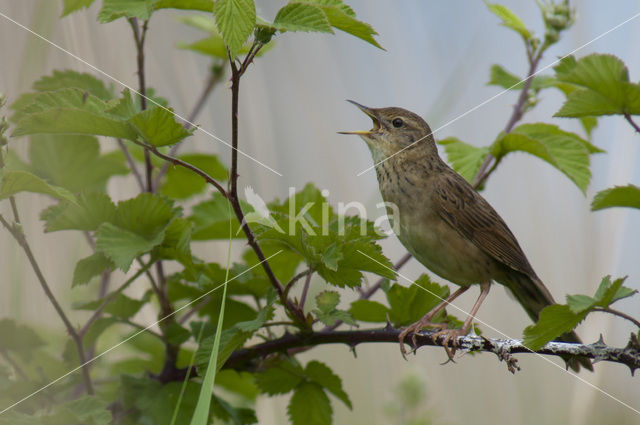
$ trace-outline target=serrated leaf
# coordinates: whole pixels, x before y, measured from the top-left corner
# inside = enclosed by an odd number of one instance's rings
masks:
[[[487,3],[489,10],[502,20],[502,25],[515,31],[519,33],[526,42],[533,37],[524,24],[521,19],[505,6],[497,4],[493,4]]]
[[[449,161],[454,169],[465,178],[468,182],[472,183],[490,151],[490,147],[476,147],[468,144],[455,137],[451,137],[438,141],[438,144],[445,146],[445,150]]]
[[[563,334],[572,331],[584,318],[587,313],[575,313],[566,305],[555,304],[547,307],[542,310],[538,322],[525,328],[523,342],[527,347],[533,351],[540,349],[547,343],[553,340]]]
[[[613,302],[633,295],[638,291],[622,286],[627,277],[619,278],[612,282],[610,276],[605,276],[602,280],[593,298],[597,301],[596,305],[607,309]]]
[[[322,6],[322,9],[325,13],[331,25],[336,28],[363,40],[383,50],[382,46],[375,40],[374,36],[379,34],[373,29],[373,27],[367,23],[357,20],[352,14],[348,13],[341,7],[328,5],[329,6]]]
[[[334,291],[323,291],[316,296],[316,305],[319,310],[325,313],[328,313],[336,309],[338,305],[340,300],[340,296],[338,292]]]
[[[333,243],[335,244],[330,245],[327,249],[322,256],[322,261],[328,269],[333,271],[337,271],[339,261],[343,259],[343,256],[337,244]]]
[[[206,181],[201,177],[183,167],[171,167],[167,173],[166,180],[160,189],[162,193],[172,198],[181,199],[185,199],[201,192],[207,187]],[[200,169],[216,180],[221,181],[227,180],[228,175],[228,171],[217,155],[200,154],[194,153],[179,156],[180,159]]]
[[[170,202],[157,195],[147,193],[143,193],[132,199],[119,202],[117,206],[115,224],[123,228],[146,237],[153,238],[160,230],[164,230],[174,216],[174,211]]]
[[[20,171],[0,170],[0,199],[4,199],[21,192],[31,192],[49,195],[55,198],[73,203],[76,199],[74,195],[66,189],[49,184],[44,180],[37,176],[25,171]]]
[[[304,372],[307,378],[325,388],[343,402],[347,407],[352,408],[351,402],[348,396],[342,388],[342,382],[339,376],[334,373],[326,364],[313,360],[306,365]]]
[[[29,103],[15,113],[12,119],[17,124],[13,133],[15,137],[32,134],[73,134],[100,135],[133,140],[137,137],[137,133],[128,124],[105,113],[108,106],[104,101],[82,90],[75,88],[66,88],[48,92],[37,93],[29,97]]]
[[[584,194],[591,178],[589,167],[590,162],[589,155],[596,152],[597,148],[575,134],[561,130],[557,126],[539,123],[537,124],[524,124],[517,127],[510,133],[501,135],[494,143],[492,153],[497,159],[513,151],[524,151],[536,156],[552,165],[572,180]]]
[[[113,176],[126,174],[130,172],[125,163],[124,157],[118,152],[100,155],[100,144],[95,136],[75,135],[39,134],[30,137],[29,156],[32,172],[51,183],[65,188],[74,193],[105,190],[108,180]]]
[[[409,324],[415,322],[449,296],[449,288],[430,281],[427,275],[423,275],[408,288],[395,284],[390,288],[386,295],[390,305],[389,318],[394,324],[399,326]],[[438,322],[435,318],[433,322]]]
[[[110,223],[103,223],[98,229],[96,233],[96,249],[114,262],[115,265],[126,273],[135,258],[145,252],[149,251],[162,242],[164,235],[163,231],[158,232],[157,234],[147,238],[138,234],[114,225]]]
[[[264,371],[255,375],[255,382],[257,386],[262,392],[270,395],[285,394],[295,389],[303,380],[303,373],[302,369],[287,362],[284,361],[279,364],[270,367]]]
[[[389,310],[386,306],[376,301],[366,300],[357,300],[352,303],[349,311],[355,320],[367,322],[381,323],[386,321],[386,318]]]
[[[256,21],[256,14],[255,5],[253,0],[219,0],[214,3],[213,11],[217,26],[230,52],[232,57],[235,57],[240,49],[251,34],[254,29]]]
[[[78,261],[74,270],[72,283],[72,287],[87,284],[93,278],[102,274],[108,269],[112,268],[114,265],[111,260],[110,260],[101,253],[95,253],[85,258]]]
[[[597,301],[593,298],[589,296],[580,294],[574,295],[567,295],[567,304],[573,313],[581,313],[589,309],[594,306]]]
[[[156,147],[170,145],[177,143],[192,134],[180,124],[176,120],[172,111],[162,107],[154,106],[137,114],[132,117],[127,121],[135,130],[143,141]]]
[[[67,16],[68,15],[83,8],[87,8],[96,0],[64,0],[64,6],[63,11],[61,17]]]
[[[153,12],[154,3],[159,0],[103,0],[103,5],[98,15],[98,20],[103,23],[107,23],[122,17],[131,18],[137,18],[141,20],[148,20]]]
[[[33,84],[34,89],[41,92],[52,91],[65,88],[76,88],[87,92],[105,101],[113,98],[113,91],[112,87],[107,87],[103,81],[88,73],[81,73],[71,70],[54,70],[52,75],[44,76]],[[86,2],[86,0],[72,0],[77,3]],[[91,3],[93,0],[88,0]]]
[[[618,186],[598,192],[594,198],[591,205],[591,209],[595,211],[613,207],[628,207],[640,209],[640,187],[630,184],[626,186]]]
[[[64,201],[58,204],[45,209],[41,214],[40,218],[45,221],[45,232],[50,232],[62,230],[72,230],[94,231],[104,222],[111,222],[115,221],[116,213],[116,207],[106,193],[99,192],[95,192],[84,195],[80,195],[75,203]]]
[[[333,32],[327,16],[321,8],[311,3],[293,2],[282,7],[277,14],[272,25],[277,29],[281,31],[296,31],[319,32]]]
[[[287,411],[290,419],[293,425],[330,425],[332,422],[332,410],[329,399],[321,386],[315,383],[307,382],[302,382],[295,390],[291,398],[287,407]]]

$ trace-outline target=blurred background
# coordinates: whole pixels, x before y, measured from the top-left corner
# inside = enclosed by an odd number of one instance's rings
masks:
[[[240,149],[282,173],[282,177],[240,156],[240,187],[251,185],[265,200],[288,197],[288,187],[302,188],[307,181],[329,191],[330,203],[360,201],[375,218],[380,197],[374,172],[356,175],[373,164],[367,148],[359,138],[340,136],[335,131],[370,128],[370,121],[344,99],[353,99],[370,107],[401,106],[420,114],[436,129],[498,93],[500,89],[487,85],[490,65],[497,63],[522,76],[527,68],[522,40],[500,25],[482,1],[418,1],[348,0],[360,19],[373,25],[385,52],[343,33],[279,35],[273,50],[255,62],[245,75],[240,96]],[[408,384],[422,386],[424,414],[435,423],[591,424],[602,423],[638,423],[638,414],[618,403],[614,397],[640,410],[640,387],[623,365],[597,364],[595,372],[571,376],[558,359],[526,355],[517,356],[523,371],[512,376],[493,355],[464,356],[455,364],[440,365],[447,359],[442,349],[424,348],[404,362],[396,344],[358,346],[356,359],[346,346],[322,346],[302,355],[303,359],[321,358],[339,374],[354,405],[353,412],[334,402],[334,423],[367,424],[398,423],[384,406],[400,399]],[[608,153],[592,156],[592,181],[585,197],[571,181],[547,164],[527,154],[510,154],[487,183],[484,194],[513,230],[536,271],[558,300],[571,293],[593,293],[604,275],[630,275],[626,285],[640,290],[640,212],[629,209],[611,209],[594,213],[588,209],[595,192],[614,185],[640,184],[640,138],[621,117],[604,117],[593,133],[591,141]],[[103,26],[96,21],[100,1],[90,8],[61,19],[62,2],[49,0],[0,0],[0,79],[0,89],[11,102],[41,76],[59,68],[94,73],[88,66],[32,35],[7,19],[12,18],[128,85],[137,86],[134,48],[128,25],[122,20]],[[151,19],[146,48],[148,84],[168,100],[177,113],[186,117],[196,100],[207,76],[208,59],[175,47],[175,40],[193,42],[203,34],[179,22],[180,11],[161,11]],[[63,327],[41,290],[21,250],[4,229],[0,233],[0,315],[44,329]],[[69,308],[76,294],[69,289],[75,260],[89,253],[83,238],[64,231],[45,235],[37,214],[51,202],[41,196],[18,196],[26,234],[59,299]],[[589,42],[640,11],[637,0],[571,2],[577,13],[574,26],[545,54],[541,67]],[[488,145],[505,126],[518,93],[506,93],[436,133],[436,138],[455,136],[473,145]],[[578,51],[578,58],[593,52],[616,54],[628,65],[632,81],[640,79],[640,16]],[[497,286],[477,316],[511,337],[519,337],[529,321],[522,308]],[[230,140],[230,84],[219,84],[196,123],[224,140]],[[593,315],[577,329],[585,342],[593,342],[603,333],[607,344],[624,345],[632,328],[619,319]],[[524,122],[549,121],[581,134],[577,121],[551,118],[564,101],[560,91],[543,90],[539,106],[526,116]],[[262,398],[257,405],[261,425],[286,423],[286,397]],[[545,31],[535,1],[502,0],[540,36]],[[229,148],[199,131],[184,142],[183,152],[198,150],[230,157]],[[109,189],[115,199],[124,199],[136,193],[133,179],[114,178]],[[200,244],[197,253],[206,259],[222,261],[227,250],[224,245]],[[258,14],[270,20],[285,1],[257,0]],[[382,242],[386,255],[396,262],[406,252],[394,236]],[[426,270],[413,259],[401,272],[412,280]],[[618,309],[638,317],[637,297],[617,304]],[[463,309],[471,308],[476,291],[456,303]],[[151,324],[155,315],[150,311],[138,321]],[[19,141],[13,141],[13,150],[25,150]],[[343,295],[343,308],[355,293]],[[72,312],[76,324],[84,315]],[[7,202],[2,203],[0,213],[8,212]],[[499,337],[486,327],[485,336]]]

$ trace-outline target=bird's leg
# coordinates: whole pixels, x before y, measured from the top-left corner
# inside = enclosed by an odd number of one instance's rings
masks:
[[[404,340],[409,333],[412,333],[413,348],[416,346],[416,333],[426,327],[434,327],[442,330],[446,329],[447,325],[446,323],[432,323],[431,320],[444,308],[469,288],[468,286],[463,286],[456,291],[427,313],[418,321],[409,326],[402,331],[399,336],[400,350],[402,355],[406,360],[406,353],[404,345]]]
[[[439,337],[444,335],[444,339],[442,341],[442,345],[447,353],[449,360],[453,361],[455,352],[458,344],[457,341],[458,337],[467,335],[472,322],[480,306],[488,294],[490,289],[490,282],[481,285],[481,291],[479,296],[464,322],[462,328],[458,329],[444,329],[432,335],[434,341]],[[451,340],[452,346],[451,350],[448,346]]]

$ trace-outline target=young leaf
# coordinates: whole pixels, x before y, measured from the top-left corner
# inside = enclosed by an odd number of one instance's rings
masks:
[[[39,193],[49,195],[55,198],[73,203],[75,203],[76,199],[73,194],[64,188],[51,185],[39,177],[25,171],[20,171],[0,170],[0,200],[5,199],[20,192],[28,192]]]
[[[332,410],[329,399],[320,385],[310,382],[302,382],[295,390],[291,398],[287,407],[287,411],[293,425],[330,425],[332,421]]]
[[[451,137],[438,141],[438,144],[445,146],[445,150],[449,161],[455,170],[463,176],[468,182],[472,183],[490,151],[489,147],[476,147],[468,144],[454,137]]]
[[[364,22],[357,20],[353,14],[347,12],[340,6],[328,5],[322,7],[331,25],[336,28],[363,40],[383,50],[382,46],[375,40],[374,36],[379,34],[372,28],[372,26]]]
[[[107,23],[122,17],[131,18],[135,17],[141,20],[148,20],[152,14],[154,3],[158,0],[104,0],[103,5],[98,15],[98,20],[103,23]]]
[[[65,71],[54,70],[52,75],[48,76],[44,76],[33,84],[34,89],[41,92],[52,91],[65,88],[77,88],[85,91],[94,96],[106,101],[113,98],[113,86],[107,87],[103,81],[88,73],[81,73],[71,70],[63,70]],[[80,2],[87,0],[74,0]]]
[[[316,296],[316,304],[319,310],[325,313],[335,310],[339,303],[340,297],[339,293],[335,291],[323,291]]]
[[[524,87],[525,81],[521,78],[509,72],[499,65],[493,64],[490,69],[490,81],[486,84],[499,86],[505,89],[520,90]],[[531,90],[539,90],[548,87],[553,87],[555,79],[552,77],[540,75],[534,77],[530,85]]]
[[[538,123],[536,124],[524,124],[517,127],[510,133],[503,134],[495,141],[491,152],[496,158],[500,158],[512,151],[523,151],[539,157],[553,166],[570,178],[584,193],[589,183],[591,175],[589,168],[589,155],[601,151],[574,133],[566,132],[553,125]]]
[[[235,57],[240,49],[251,34],[254,29],[256,21],[256,14],[255,5],[253,0],[219,0],[214,3],[213,11],[217,26],[230,52],[231,57]]]
[[[535,351],[543,347],[545,344],[563,334],[572,331],[584,318],[587,313],[575,313],[566,305],[555,304],[547,307],[542,310],[538,322],[525,328],[523,343],[530,349]]]
[[[618,186],[601,191],[597,193],[592,202],[591,209],[595,211],[613,207],[628,207],[640,209],[640,187],[630,184],[626,186]]]
[[[66,16],[82,8],[87,8],[96,0],[64,0],[64,8],[61,17]]]
[[[180,199],[185,199],[203,191],[207,185],[205,180],[191,171],[181,167],[171,167],[168,172],[165,183],[161,186],[161,193],[173,198]],[[213,178],[219,181],[224,180],[228,177],[228,171],[216,155],[200,154],[194,153],[179,156],[179,159],[197,167],[208,174]]]
[[[532,34],[530,32],[526,27],[520,18],[516,15],[510,10],[503,5],[487,3],[488,9],[502,20],[502,25],[515,31],[519,33],[525,41],[527,41],[532,38]]]
[[[616,279],[612,284],[610,276],[605,276],[599,286],[594,297],[597,302],[597,305],[603,308],[608,308],[610,304],[618,300],[634,295],[637,291],[627,287],[624,287],[623,284],[627,277]]]
[[[187,130],[180,124],[176,120],[172,111],[162,107],[154,106],[137,114],[132,117],[127,121],[137,132],[144,142],[157,147],[175,144],[192,134]]]
[[[281,31],[296,31],[319,32],[326,32],[333,33],[332,29],[326,14],[321,8],[311,3],[304,3],[292,2],[282,7],[278,12],[272,25],[277,29]]]
[[[335,291],[324,291],[316,296],[316,301],[317,309],[313,310],[318,319],[328,326],[331,326],[339,320],[356,327],[357,325],[350,313],[336,308],[339,302],[339,293]]]
[[[304,372],[307,378],[325,388],[343,402],[347,407],[352,408],[351,402],[348,396],[342,388],[342,382],[339,376],[338,376],[325,364],[315,360],[312,360],[306,366]]]
[[[72,283],[72,287],[87,284],[92,278],[100,275],[114,266],[113,262],[100,253],[95,253],[85,258],[78,261],[74,270]]]

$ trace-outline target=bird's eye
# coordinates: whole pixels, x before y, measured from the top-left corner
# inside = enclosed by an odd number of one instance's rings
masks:
[[[397,128],[402,127],[403,123],[403,120],[400,118],[395,118],[392,122],[393,126]]]

